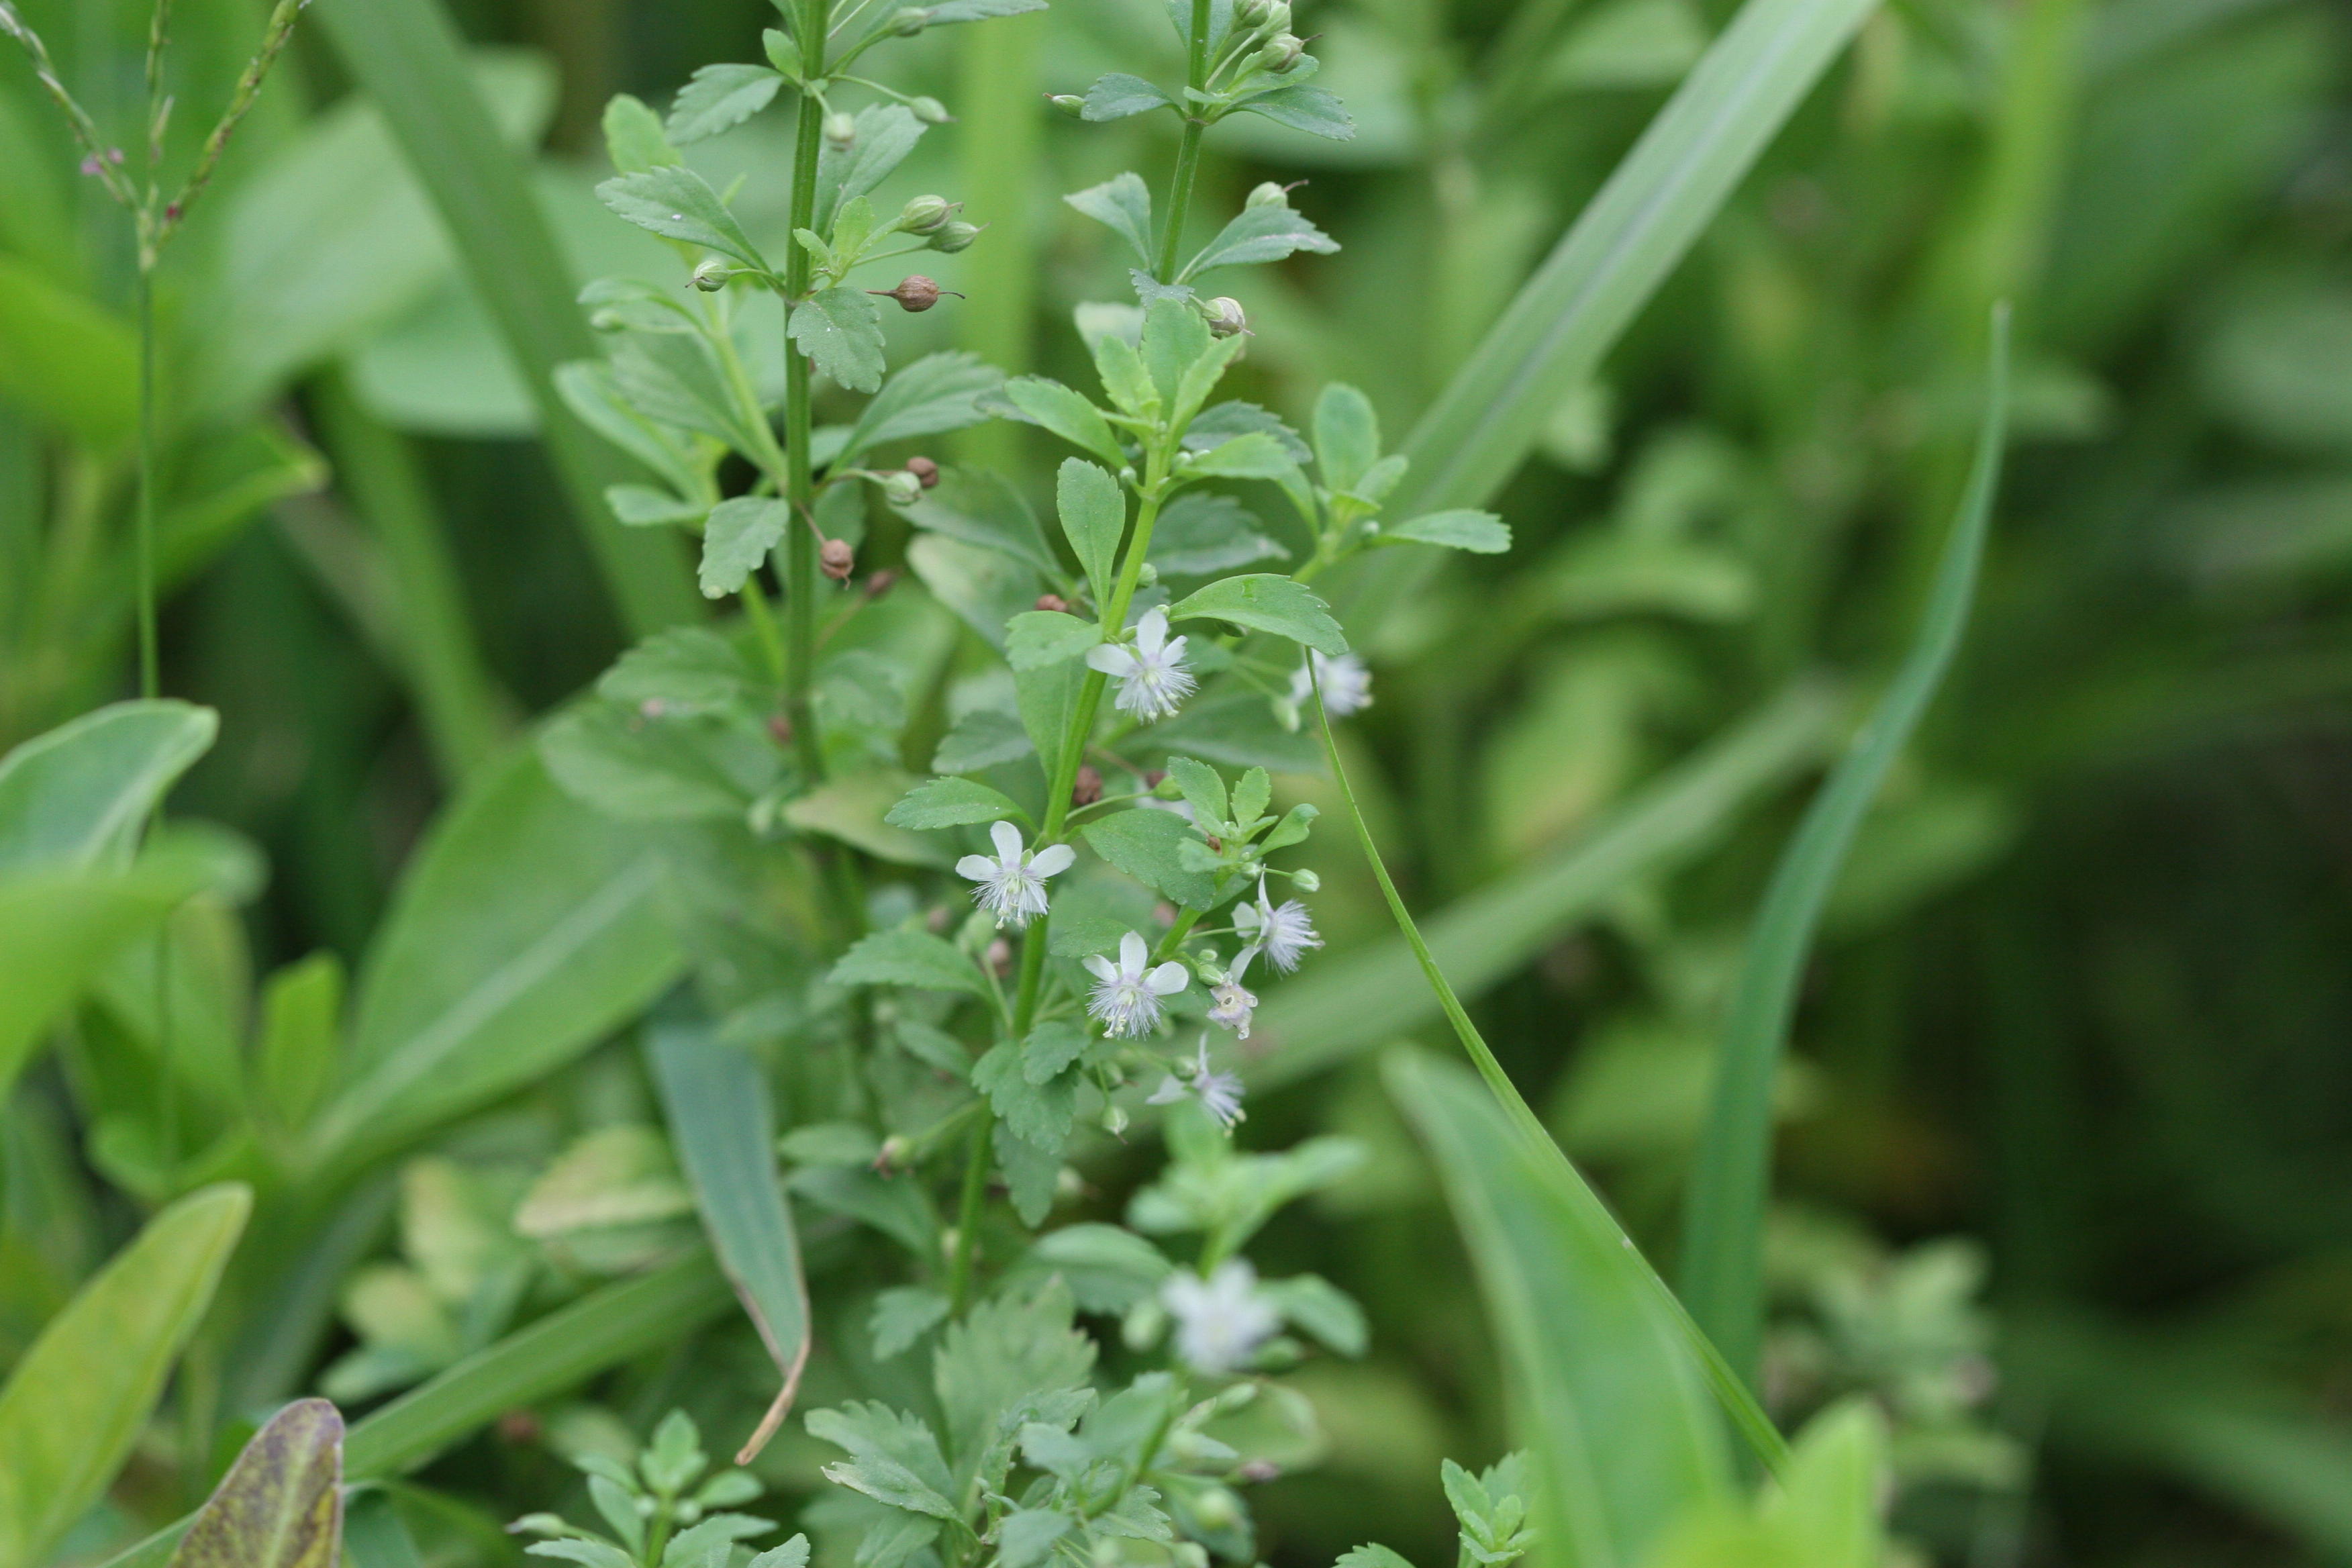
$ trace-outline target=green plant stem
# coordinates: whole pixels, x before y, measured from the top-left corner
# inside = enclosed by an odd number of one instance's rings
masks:
[[[1201,145],[1206,128],[1196,106],[1190,106],[1185,113],[1155,275],[1162,284],[1173,284],[1178,269],[1177,259],[1198,170]],[[1210,0],[1192,0],[1188,42],[1187,86],[1195,90],[1204,89],[1208,79]]]
[[[1642,1277],[1658,1306],[1681,1332],[1702,1373],[1732,1422],[1771,1473],[1780,1475],[1788,1461],[1787,1443],[1741,1380],[1570,1162],[1493,1055],[1434,960],[1389,874],[1349,786],[1310,659],[1310,686],[1328,764],[1361,848],[1397,923],[1464,1047],[1513,1126],[1532,1151],[1556,1163],[1566,1175],[1580,1203],[1590,1205],[1594,1216],[1615,1228],[1627,1251],[1643,1259]]]
[[[812,527],[815,492],[809,450],[813,424],[810,362],[786,340],[785,437],[785,498],[793,514],[785,540],[786,700],[797,754],[804,777],[812,784],[824,777],[824,759],[811,704],[816,627],[816,596],[821,577]],[[793,160],[791,219],[794,230],[814,228],[816,173],[822,148],[823,105],[814,93],[803,93],[798,106]],[[824,73],[826,0],[803,0],[798,16],[804,81],[820,82]],[[803,247],[793,244],[786,259],[785,288],[787,310],[793,308],[811,289],[814,259]]]
[[[992,1110],[981,1118],[971,1131],[960,1199],[957,1242],[950,1270],[950,1292],[952,1315],[962,1317],[970,1303],[977,1250],[978,1231],[986,1189],[986,1179],[994,1118]]]
[[[139,352],[135,561],[139,673],[141,696],[151,700],[160,696],[160,665],[157,620],[155,551],[155,504],[157,459],[156,405],[157,357],[152,268],[142,265],[136,276],[135,306]]]

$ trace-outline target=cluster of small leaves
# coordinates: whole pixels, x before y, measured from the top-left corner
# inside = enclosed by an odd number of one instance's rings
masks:
[[[778,1528],[774,1521],[726,1510],[755,1499],[763,1489],[754,1478],[740,1469],[723,1469],[704,1479],[709,1467],[694,1424],[683,1412],[672,1411],[630,1465],[601,1455],[583,1455],[576,1462],[586,1474],[589,1496],[612,1534],[577,1526],[552,1513],[528,1514],[509,1526],[514,1532],[541,1537],[525,1549],[533,1555],[570,1561],[589,1568],[805,1568],[811,1552],[807,1537],[797,1534],[781,1545],[755,1552],[744,1543]]]
[[[1459,1528],[1458,1568],[1503,1568],[1525,1555],[1534,1543],[1534,1531],[1528,1526],[1528,1488],[1527,1456],[1514,1452],[1476,1477],[1449,1458],[1442,1464],[1441,1479]],[[1338,1558],[1338,1568],[1412,1568],[1408,1561],[1388,1547],[1375,1543],[1358,1546]]]

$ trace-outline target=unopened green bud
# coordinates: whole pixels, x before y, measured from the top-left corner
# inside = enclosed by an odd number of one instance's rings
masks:
[[[931,236],[929,247],[943,253],[955,253],[970,247],[979,236],[981,231],[978,226],[960,220],[948,222]]]
[[[1226,338],[1248,332],[1247,318],[1239,301],[1229,297],[1217,297],[1207,301],[1204,310],[1212,338]]]
[[[1260,25],[1263,31],[1269,35],[1276,35],[1287,32],[1290,26],[1292,14],[1287,0],[1271,0],[1266,15]]]
[[[900,471],[889,474],[885,479],[882,487],[886,500],[893,506],[902,508],[911,505],[921,497],[922,487],[917,476],[909,472]]]
[[[856,139],[856,127],[855,118],[846,112],[837,110],[827,114],[823,122],[823,132],[826,141],[837,149],[845,150],[853,146]]]
[[[718,258],[707,258],[696,266],[689,279],[693,287],[704,292],[718,292],[725,289],[732,271],[724,261]]]
[[[1222,1531],[1237,1522],[1241,1515],[1238,1502],[1232,1492],[1222,1487],[1212,1487],[1203,1489],[1192,1500],[1191,1510],[1199,1525],[1209,1531]]]
[[[1254,30],[1265,20],[1271,9],[1272,0],[1240,0],[1235,8],[1234,19],[1236,26],[1244,30]]]
[[[934,14],[931,8],[921,6],[901,7],[889,17],[888,26],[890,31],[898,37],[911,37],[920,33],[930,24]]]
[[[1048,95],[1048,100],[1051,105],[1072,119],[1082,118],[1085,106],[1084,97],[1073,94]]]
[[[952,118],[944,104],[936,98],[922,96],[911,100],[909,107],[918,120],[928,125],[940,125],[949,123]]]
[[[1129,1125],[1129,1114],[1124,1108],[1114,1104],[1108,1107],[1102,1114],[1100,1124],[1105,1131],[1114,1137],[1120,1137]]]
[[[1141,564],[1139,575],[1139,584],[1147,589],[1156,585],[1160,579],[1160,574],[1156,564],[1147,561]]]
[[[1259,68],[1272,74],[1283,74],[1293,68],[1304,52],[1303,41],[1287,32],[1278,34],[1257,54],[1256,63]]]
[[[1292,874],[1291,879],[1296,889],[1301,892],[1310,894],[1319,891],[1321,884],[1318,875],[1310,868],[1301,868]]]
[[[1286,206],[1288,203],[1288,193],[1285,185],[1270,181],[1262,183],[1253,189],[1246,199],[1246,207]]]
[[[904,232],[925,235],[935,232],[953,216],[957,205],[938,195],[923,195],[910,199],[902,209],[897,226]]]

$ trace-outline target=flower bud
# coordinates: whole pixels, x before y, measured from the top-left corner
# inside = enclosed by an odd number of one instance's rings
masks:
[[[1079,95],[1070,94],[1048,95],[1048,101],[1055,108],[1072,119],[1082,119],[1086,100]]]
[[[908,458],[904,466],[907,472],[913,474],[924,489],[935,488],[940,481],[941,469],[936,461],[923,455]]]
[[[1288,192],[1286,186],[1276,182],[1268,181],[1260,184],[1252,190],[1246,200],[1245,205],[1250,208],[1288,205]]]
[[[1249,329],[1245,313],[1239,301],[1229,297],[1217,297],[1208,301],[1205,311],[1211,336],[1221,339],[1247,333]]]
[[[967,222],[957,220],[943,225],[930,238],[929,247],[943,253],[952,254],[970,247],[981,232],[979,226]]]
[[[1148,561],[1142,563],[1139,576],[1139,586],[1148,589],[1157,585],[1160,580],[1160,574],[1155,564]]]
[[[1129,1113],[1121,1107],[1114,1104],[1108,1107],[1102,1114],[1100,1123],[1104,1131],[1114,1137],[1120,1137],[1129,1125]]]
[[[827,539],[819,551],[819,564],[825,575],[837,582],[845,580],[853,570],[855,558],[853,548],[841,539]]]
[[[1039,595],[1034,605],[1035,610],[1066,613],[1069,609],[1069,604],[1057,595],[1048,592]]]
[[[698,290],[714,293],[725,289],[732,272],[725,261],[719,258],[711,257],[704,259],[695,267],[690,278],[691,285]]]
[[[1240,1518],[1239,1503],[1232,1492],[1222,1487],[1210,1487],[1202,1489],[1192,1500],[1191,1510],[1199,1525],[1208,1531],[1222,1531],[1234,1525]]]
[[[892,1134],[882,1141],[873,1166],[877,1171],[887,1175],[907,1167],[913,1152],[913,1142],[903,1134]]]
[[[1312,894],[1319,891],[1321,886],[1319,876],[1310,868],[1302,868],[1293,873],[1291,879],[1296,889],[1303,893]]]
[[[896,226],[903,232],[928,235],[937,230],[953,216],[957,205],[938,195],[923,195],[910,199],[902,209]]]
[[[1269,36],[1286,33],[1289,30],[1292,16],[1291,8],[1286,0],[1272,0],[1260,29]]]
[[[883,484],[885,498],[893,506],[901,508],[911,505],[921,496],[921,482],[913,475],[903,471],[887,475]]]
[[[942,293],[937,283],[927,276],[918,274],[908,276],[892,290],[868,290],[868,292],[894,299],[908,313],[921,313],[935,306]]]
[[[825,141],[838,150],[846,150],[854,146],[856,139],[856,125],[853,116],[846,112],[835,110],[827,114],[823,121],[823,132]]]
[[[1305,51],[1303,41],[1289,33],[1279,33],[1256,56],[1255,62],[1257,68],[1273,74],[1283,74],[1293,68]]]
[[[918,120],[926,125],[942,125],[950,122],[952,119],[945,105],[936,98],[920,95],[910,101],[909,108]]]
[[[1272,0],[1239,0],[1234,14],[1234,22],[1236,28],[1253,31],[1265,20],[1271,10]]]
[[[891,15],[887,25],[890,31],[898,37],[912,37],[923,31],[932,19],[934,14],[931,8],[923,6],[901,7]]]

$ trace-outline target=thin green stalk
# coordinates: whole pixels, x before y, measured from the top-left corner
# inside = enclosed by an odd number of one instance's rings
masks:
[[[136,275],[135,303],[140,382],[136,462],[135,569],[140,689],[142,698],[152,700],[161,695],[157,620],[155,554],[155,503],[157,453],[156,416],[156,342],[152,268],[142,265]]]
[[[796,752],[804,777],[813,783],[824,777],[824,759],[810,701],[816,632],[816,596],[821,578],[811,529],[815,494],[809,449],[813,424],[810,362],[788,340],[786,344],[785,435],[785,498],[794,515],[787,530],[785,584],[787,670],[786,700]],[[803,93],[797,108],[790,222],[796,231],[814,227],[817,166],[822,151],[823,104],[813,93]],[[827,0],[803,0],[798,14],[803,81],[823,80],[826,48]],[[796,242],[788,248],[784,290],[788,310],[810,293],[814,258]]]
[[[994,1120],[992,1112],[982,1117],[971,1132],[960,1200],[957,1244],[951,1265],[950,1293],[952,1314],[961,1318],[969,1305],[973,1279],[979,1226],[986,1188],[986,1179]]]
[[[1156,274],[1162,284],[1172,284],[1177,274],[1179,249],[1198,170],[1200,150],[1205,129],[1196,106],[1186,112],[1167,208]],[[1208,79],[1210,0],[1192,0],[1188,42],[1187,86],[1195,90],[1204,89]]]
[[[1310,659],[1310,686],[1328,764],[1358,839],[1400,929],[1462,1044],[1507,1116],[1533,1151],[1555,1163],[1595,1219],[1614,1228],[1630,1254],[1643,1258],[1643,1278],[1661,1315],[1679,1332],[1727,1415],[1769,1471],[1780,1474],[1789,1459],[1785,1440],[1739,1378],[1560,1150],[1493,1055],[1434,960],[1389,874],[1349,786]]]

